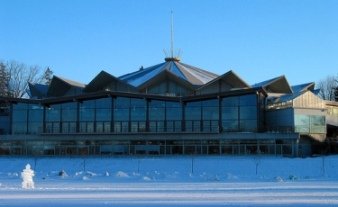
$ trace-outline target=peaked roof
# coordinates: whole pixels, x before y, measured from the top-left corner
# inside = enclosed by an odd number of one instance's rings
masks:
[[[28,93],[31,98],[35,97],[36,98],[42,98],[47,96],[48,89],[48,85],[35,83],[28,83],[29,88]]]
[[[208,86],[218,81],[218,80],[222,80],[224,81],[233,88],[250,88],[250,85],[249,85],[237,75],[234,71],[230,70],[222,75],[210,81],[206,84],[197,89],[198,90],[199,90]]]
[[[176,75],[169,70],[162,70],[157,76],[150,79],[145,82],[141,85],[140,84],[139,89],[142,89],[150,86],[155,83],[159,81],[161,81],[165,78],[167,78],[169,79],[177,82],[189,89],[192,90],[194,90],[193,85],[192,87],[191,83],[186,80],[176,76]]]
[[[292,86],[292,88],[293,92],[303,92],[307,90],[314,91],[315,83],[313,82],[309,82],[311,83],[306,83]]]
[[[85,88],[85,84],[84,84],[74,81],[56,76],[54,75],[49,86],[47,94],[49,95],[47,96],[61,96],[65,94],[66,92],[72,88],[83,90],[81,89]]]
[[[107,72],[102,70],[88,85],[87,84],[84,90],[86,92],[94,92],[102,90],[105,87],[111,83],[116,82],[118,82],[117,83],[130,88],[134,88],[133,86],[120,80],[114,76]]]
[[[275,93],[292,93],[293,91],[284,75],[277,77],[252,85],[253,88],[263,88],[266,92]]]
[[[214,79],[218,77],[218,75],[190,65],[182,63],[177,60],[170,59],[165,62],[143,69],[143,68],[135,72],[124,75],[119,77],[119,79],[135,87],[139,87],[149,80],[153,78],[159,74],[163,71],[166,70],[170,72],[174,75],[186,81],[195,86],[203,85]]]

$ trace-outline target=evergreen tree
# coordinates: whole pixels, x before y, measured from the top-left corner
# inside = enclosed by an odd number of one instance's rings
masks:
[[[45,71],[44,72],[43,76],[42,83],[48,85],[50,84],[53,76],[53,71],[49,68],[51,67],[47,67]]]
[[[6,66],[1,62],[0,63],[0,96],[8,96],[8,75],[6,70]]]

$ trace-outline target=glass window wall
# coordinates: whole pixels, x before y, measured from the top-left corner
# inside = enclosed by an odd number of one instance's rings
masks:
[[[62,133],[75,133],[76,131],[77,112],[77,104],[76,102],[73,102],[69,103],[65,103],[61,105],[62,117],[61,116],[62,129]]]
[[[311,115],[306,115],[296,114],[295,117],[295,132],[304,133],[311,134],[309,133],[319,134],[326,133],[326,125],[325,116]]]
[[[166,124],[167,124],[166,128],[167,132],[181,132],[182,130],[182,107],[181,103],[177,102],[171,102],[167,101],[165,111],[166,109]]]
[[[203,117],[202,115],[203,121],[203,132],[218,132],[219,108],[219,103],[218,99],[211,99],[213,100],[208,100],[202,101],[202,111]]]
[[[222,113],[222,125],[223,131],[228,132],[235,131],[239,131],[239,98],[237,97],[226,97],[222,99],[222,109],[221,107]]]
[[[61,105],[59,104],[54,104],[56,105],[51,105],[48,107],[46,107],[46,133],[60,133],[61,112]]]
[[[101,133],[107,133],[111,132],[111,120],[112,112],[111,108],[112,104],[112,98],[108,97],[109,98],[97,99],[96,102],[96,114],[95,112],[96,118],[96,132]]]
[[[201,131],[201,122],[202,116],[201,101],[198,101],[194,102],[187,102],[185,106],[185,130],[188,132],[197,132]]]
[[[79,116],[79,127],[80,125],[79,131],[82,133],[92,133],[94,130],[95,112],[95,100],[87,100],[89,101],[84,101],[80,103]]]
[[[152,132],[161,132],[165,131],[165,124],[164,126],[165,120],[165,114],[166,110],[165,109],[166,105],[165,101],[163,101],[153,100],[149,102],[149,131]]]
[[[124,132],[128,132],[129,127],[130,107],[130,98],[121,97],[117,97],[114,101],[115,108],[114,109],[114,132],[119,133]]]
[[[141,99],[131,98],[130,101],[130,115],[131,121],[130,119],[131,126],[130,130],[132,131],[130,132],[144,132],[146,129],[146,101],[145,99]]]
[[[28,104],[23,103],[19,103],[17,104],[13,104],[12,124],[12,133],[15,134],[26,134],[27,132],[27,124],[28,108]]]
[[[43,107],[39,105],[31,104],[29,104],[28,107],[28,133],[31,134],[36,134],[41,133],[43,132],[42,127],[43,129]]]
[[[257,131],[258,122],[257,119],[257,97],[254,93],[249,95],[246,95],[234,97],[226,97],[222,99],[222,123],[223,131],[238,131],[253,132]]]

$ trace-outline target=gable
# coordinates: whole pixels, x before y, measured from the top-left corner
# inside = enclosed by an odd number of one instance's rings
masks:
[[[163,71],[163,72],[154,78],[150,80],[141,86],[139,87],[139,91],[143,93],[156,94],[174,96],[180,96],[189,95],[193,93],[193,86],[188,82],[182,79],[181,79],[168,71]]]
[[[238,76],[231,70],[226,73],[218,77],[213,80],[202,86],[196,90],[196,94],[204,94],[217,93],[224,92],[232,90],[247,88],[251,87],[246,83]]]
[[[104,71],[102,71],[85,87],[84,91],[86,92],[90,92],[107,91],[105,90],[111,91],[130,92],[134,92],[136,91],[135,87],[132,86],[124,82],[123,82],[112,75]]]
[[[311,91],[308,91],[304,93],[297,97],[293,100],[293,107],[304,108],[315,108],[324,109],[326,106],[325,101],[321,99],[317,96],[312,93]]]

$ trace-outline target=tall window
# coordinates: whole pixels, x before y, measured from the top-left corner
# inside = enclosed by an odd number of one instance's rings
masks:
[[[28,109],[28,104],[23,103],[19,103],[17,104],[13,104],[13,108],[12,123],[12,133],[15,134],[26,134],[27,132],[27,118],[28,114],[27,107]]]
[[[131,129],[130,127],[131,132],[141,132],[146,130],[146,101],[147,100],[143,99],[130,98],[130,113],[131,121],[130,119]]]
[[[181,103],[177,102],[171,102],[167,101],[166,104],[166,131],[169,132],[181,132],[182,130],[182,107]]]
[[[201,102],[199,101],[195,101],[197,102],[187,102],[185,108],[185,128],[187,132],[197,132],[201,131],[201,118],[202,120],[201,111]]]
[[[46,132],[49,133],[60,133],[61,112],[61,105],[59,104],[53,104],[55,105],[50,105],[50,106],[46,108]]]
[[[80,129],[78,130],[82,133],[93,133],[94,131],[95,112],[95,100],[89,100],[85,101],[84,100],[81,104],[80,102],[79,121]]]
[[[239,110],[240,116],[240,131],[250,131],[252,132],[257,131],[257,124],[258,126],[257,119],[257,96],[254,94],[249,94],[251,95],[247,95],[241,96],[239,97],[240,111]]]
[[[77,104],[76,102],[73,102],[69,103],[64,103],[61,105],[62,115],[61,122],[62,120],[62,133],[75,133],[76,131],[77,112]]]
[[[149,102],[149,131],[154,132],[163,132],[164,130],[165,112],[165,101],[163,101],[153,100]]]
[[[249,95],[247,95],[232,97],[226,97],[222,99],[222,126],[224,131],[234,131],[253,132],[257,131],[257,124],[258,126],[257,117],[257,97],[254,93]]]
[[[228,131],[226,132],[234,131],[238,131],[239,129],[239,98],[237,97],[226,97],[222,99],[222,123],[223,131]]]
[[[109,133],[111,130],[111,116],[112,110],[111,112],[112,98],[108,97],[106,98],[91,100],[84,101],[80,103],[80,121],[79,119],[80,127],[80,132],[83,133]]]
[[[202,111],[203,117],[202,115],[203,123],[203,132],[217,132],[218,130],[219,111],[218,105],[218,100],[216,99],[210,99],[212,100],[208,100],[202,101]]]
[[[121,132],[128,132],[129,126],[130,108],[130,98],[121,97],[117,97],[114,102],[115,107],[114,110],[114,131],[118,133]]]
[[[40,105],[33,104],[29,104],[28,107],[28,133],[33,134],[37,134],[42,132],[43,122],[43,107]]]
[[[96,102],[96,114],[95,112],[96,118],[96,132],[99,133],[109,133],[111,130],[111,115],[112,111],[111,108],[112,104],[112,100],[109,96],[108,98],[97,99]]]

